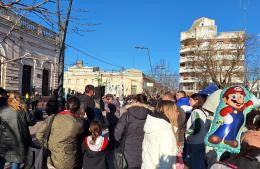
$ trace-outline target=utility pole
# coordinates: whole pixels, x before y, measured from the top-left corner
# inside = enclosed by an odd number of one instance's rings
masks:
[[[63,111],[64,107],[64,93],[63,89],[64,73],[64,65],[65,47],[65,43],[67,32],[68,25],[69,23],[72,6],[73,0],[70,0],[69,3],[67,14],[65,22],[62,21],[61,17],[60,0],[56,0],[57,7],[57,11],[56,13],[58,21],[57,24],[58,24],[59,36],[59,41],[58,45],[59,53],[59,61],[58,66],[59,64],[58,84],[58,107],[59,111]]]

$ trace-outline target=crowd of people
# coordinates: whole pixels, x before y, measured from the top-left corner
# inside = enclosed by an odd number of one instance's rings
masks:
[[[184,91],[172,92],[167,92],[163,95],[155,99],[149,98],[144,94],[139,94],[131,96],[125,98],[124,103],[120,102],[113,94],[108,94],[99,100],[93,98],[95,89],[93,85],[87,85],[84,94],[71,95],[67,98],[64,109],[60,112],[58,108],[57,92],[56,89],[47,104],[46,113],[48,117],[42,121],[33,141],[28,127],[37,123],[29,116],[38,104],[36,102],[30,109],[18,92],[8,92],[1,88],[0,91],[0,169],[4,169],[6,162],[11,164],[12,169],[26,168],[26,162],[29,149],[32,145],[46,146],[49,151],[46,168],[51,169],[117,169],[115,153],[121,151],[127,164],[124,169],[175,169],[185,168],[196,169],[217,168],[228,163],[215,163],[216,159],[216,153],[205,145],[204,139],[210,127],[213,115],[217,108],[218,102],[220,95],[220,90],[208,93],[194,93],[188,97]],[[241,143],[241,151],[247,155],[250,152],[251,161],[246,160],[245,156],[238,156],[231,154],[226,154],[220,159],[238,165],[246,165],[244,164],[259,166],[260,160],[260,113],[256,110],[248,114],[247,125],[248,131],[243,135]],[[47,134],[50,127],[50,134],[46,145],[46,132]],[[108,135],[104,132],[108,129]]]

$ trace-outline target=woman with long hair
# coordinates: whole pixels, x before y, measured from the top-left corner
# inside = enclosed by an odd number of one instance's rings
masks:
[[[190,118],[188,119],[187,126],[186,134],[185,134],[187,145],[187,154],[186,159],[188,164],[191,169],[204,169],[206,168],[205,163],[205,148],[204,139],[208,130],[208,128],[206,124],[208,113],[207,111],[203,110],[202,105],[203,105],[205,101],[199,94],[195,93],[190,96],[190,101],[189,99],[190,104],[193,108]]]
[[[174,102],[166,100],[162,100],[164,101],[159,102],[154,113],[149,114],[145,123],[144,130],[145,133],[143,142],[142,161],[142,169],[175,169],[176,159],[178,148],[176,138],[177,137],[178,115],[179,114],[176,106]]]
[[[5,162],[10,162],[12,165],[12,169],[20,169],[20,164],[24,162],[27,154],[28,148],[31,143],[31,138],[29,130],[28,123],[26,119],[26,113],[25,106],[19,93],[15,92],[10,92],[7,102],[7,105],[1,107],[0,110],[0,169],[4,169]]]

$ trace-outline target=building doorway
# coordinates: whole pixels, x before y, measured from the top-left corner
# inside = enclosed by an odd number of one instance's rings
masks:
[[[42,96],[48,96],[49,94],[49,71],[45,69],[43,69],[42,80]]]
[[[23,68],[22,84],[22,95],[26,95],[24,94],[29,93],[31,92],[31,71],[32,67],[27,65],[24,65]]]

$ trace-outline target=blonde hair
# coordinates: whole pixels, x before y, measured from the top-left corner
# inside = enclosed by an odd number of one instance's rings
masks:
[[[20,112],[24,112],[26,111],[25,106],[21,97],[19,93],[17,92],[10,92],[9,94],[8,101],[8,105],[14,109],[15,111]]]
[[[172,101],[166,100],[164,100],[162,101],[157,104],[156,111],[165,115],[169,120],[172,126],[172,129],[175,136],[176,136],[176,130],[175,132],[174,127],[178,127],[178,118],[179,112],[178,112],[176,104]]]

